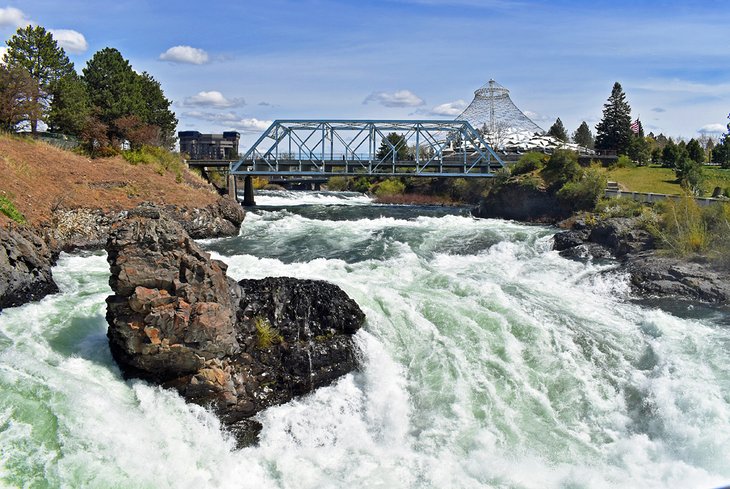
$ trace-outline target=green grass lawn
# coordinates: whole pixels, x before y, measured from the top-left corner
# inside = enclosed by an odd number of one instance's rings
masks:
[[[672,194],[681,194],[682,190],[676,180],[674,170],[657,166],[649,166],[645,167],[605,169],[608,180],[617,182],[624,188],[630,191]],[[706,195],[710,194],[717,185],[723,189],[730,187],[730,169],[725,169],[705,166],[704,171],[707,179],[705,185]]]

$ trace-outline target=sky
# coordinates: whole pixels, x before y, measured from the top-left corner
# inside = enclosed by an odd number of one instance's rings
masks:
[[[492,79],[509,89],[513,102],[546,131],[559,116],[570,134],[585,120],[594,132],[615,81],[622,85],[634,117],[641,120],[646,131],[677,137],[717,136],[724,130],[730,108],[730,6],[727,1],[641,0],[552,1],[464,0],[288,0],[244,1],[42,0],[0,1],[0,39],[8,40],[19,26],[34,24],[50,29],[80,73],[95,52],[106,47],[116,47],[138,72],[146,71],[159,81],[179,120],[178,129],[218,133],[227,130],[241,131],[243,144],[251,144],[273,120],[298,118],[371,119],[454,119],[472,99],[474,91]]]

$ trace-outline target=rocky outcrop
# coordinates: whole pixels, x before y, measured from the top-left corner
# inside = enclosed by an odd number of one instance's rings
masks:
[[[52,278],[51,268],[61,251],[69,252],[84,249],[103,249],[113,224],[126,218],[128,213],[148,212],[165,215],[181,224],[194,239],[212,238],[237,234],[245,215],[243,208],[230,198],[222,198],[204,208],[183,208],[146,203],[141,204],[135,211],[107,211],[84,208],[54,210],[51,223],[46,223],[34,229],[26,228],[0,229],[0,308],[16,306],[41,298],[48,294],[57,292],[58,288]]]
[[[633,255],[629,255],[625,265],[626,270],[630,273],[632,289],[641,296],[673,297],[717,304],[730,304],[730,272],[716,268],[707,263],[690,261],[660,256],[650,252]]]
[[[168,206],[164,208],[167,215],[181,224],[187,233],[194,239],[203,239],[237,235],[245,216],[245,212],[240,204],[229,198],[219,198],[215,203],[203,208],[181,208],[174,206]]]
[[[634,254],[654,248],[654,240],[652,235],[641,228],[636,218],[609,218],[589,225],[584,219],[577,219],[572,224],[571,229],[559,233],[554,236],[553,248],[561,252],[561,256],[574,257],[591,256],[595,258],[623,258],[630,254]]]
[[[494,218],[543,223],[554,223],[570,216],[570,211],[563,209],[555,195],[543,189],[518,182],[507,182],[492,191],[484,198],[480,202],[479,206],[472,210],[472,214],[476,217],[485,218]]]
[[[48,294],[57,292],[58,288],[53,280],[51,270],[53,260],[51,250],[41,238],[28,228],[15,228],[11,230],[0,227],[0,310],[7,307],[17,306],[33,300],[39,300]]]
[[[138,209],[112,227],[107,247],[111,271],[110,285],[115,293],[107,299],[108,335],[113,356],[126,376],[141,378],[174,388],[190,401],[211,406],[242,441],[249,441],[255,424],[250,419],[256,412],[327,384],[356,367],[356,349],[351,336],[365,320],[362,311],[341,289],[329,283],[285,278],[273,278],[236,282],[226,277],[226,264],[209,258],[177,222],[156,209]]]
[[[589,225],[582,219],[575,220],[570,229],[554,235],[553,248],[565,257],[582,259],[589,258],[606,258],[617,259],[621,265],[621,269],[629,273],[632,290],[636,295],[644,297],[670,297],[719,304],[730,304],[730,271],[718,269],[709,263],[659,255],[655,247],[653,236],[641,227],[637,218],[608,218]]]
[[[77,208],[77,209],[59,209],[54,212],[52,222],[44,230],[45,238],[56,252],[82,249],[100,249],[104,247],[112,225],[126,216],[127,211],[104,211],[100,209]],[[170,205],[165,206],[151,203],[142,203],[137,207],[155,209],[181,224],[193,239],[202,239],[236,235],[245,217],[245,211],[237,202],[228,198],[220,198],[214,203],[202,208],[182,208]]]

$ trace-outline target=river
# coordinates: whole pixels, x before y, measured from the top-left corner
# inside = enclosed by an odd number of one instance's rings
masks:
[[[361,369],[306,397],[259,414],[264,428],[258,446],[238,449],[213,416],[201,407],[187,404],[176,394],[140,381],[124,381],[110,355],[106,339],[105,302],[109,272],[104,253],[62,255],[53,272],[62,293],[0,313],[0,487],[59,488],[645,488],[713,488],[730,482],[730,321],[724,312],[677,303],[672,310],[630,300],[627,279],[610,263],[582,263],[565,259],[549,249],[553,229],[504,221],[472,219],[465,208],[378,206],[359,194],[267,192],[257,196],[259,207],[248,213],[239,237],[204,241],[206,249],[229,264],[229,274],[237,279],[285,276],[330,280],[343,288],[363,308],[368,320],[355,339],[361,351]]]

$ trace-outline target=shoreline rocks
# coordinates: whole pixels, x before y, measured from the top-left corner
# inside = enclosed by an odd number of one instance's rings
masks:
[[[325,282],[284,278],[234,281],[226,276],[226,264],[210,258],[179,224],[164,213],[153,209],[137,209],[113,225],[106,247],[111,270],[110,285],[115,293],[107,299],[108,335],[113,356],[126,377],[137,377],[175,389],[188,401],[211,406],[243,445],[254,439],[257,425],[251,417],[261,410],[328,384],[357,367],[357,350],[352,337],[364,321],[364,315],[355,302],[336,286]]]
[[[52,277],[51,268],[54,260],[52,252],[43,239],[27,228],[21,228],[6,229],[0,227],[0,312],[3,308],[18,306],[31,301],[38,300],[49,294],[57,292],[58,288]]]
[[[554,238],[553,249],[559,251],[562,256],[578,259],[591,258],[604,258],[618,260],[623,270],[629,273],[632,290],[638,297],[670,297],[680,299],[694,300],[714,304],[730,304],[730,271],[717,269],[705,261],[675,258],[660,255],[656,249],[653,237],[640,227],[636,218],[609,218],[590,225],[579,219],[572,224],[571,229],[557,233]]]
[[[130,211],[106,212],[99,209],[78,208],[69,210],[59,209],[54,212],[52,222],[37,227],[21,226],[9,228],[0,228],[0,309],[17,306],[39,299],[59,290],[53,279],[51,269],[61,252],[70,252],[81,250],[103,249],[113,224],[126,217]],[[239,204],[231,199],[222,198],[207,207],[190,209],[146,203],[140,204],[136,209],[149,209],[169,216],[180,223],[196,239],[213,238],[237,234],[246,213]]]

